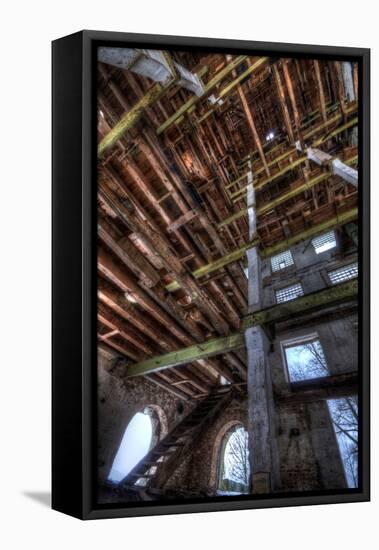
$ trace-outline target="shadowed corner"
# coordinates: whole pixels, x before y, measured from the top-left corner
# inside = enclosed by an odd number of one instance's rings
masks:
[[[46,507],[51,507],[51,492],[45,491],[24,491],[22,494],[25,496]]]

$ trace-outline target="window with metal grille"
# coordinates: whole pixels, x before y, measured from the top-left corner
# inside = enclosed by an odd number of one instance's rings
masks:
[[[271,257],[271,263],[272,271],[275,272],[290,266],[294,264],[294,261],[290,250],[288,250],[281,253]]]
[[[302,286],[300,283],[298,283],[285,287],[275,291],[276,299],[276,303],[280,303],[295,299],[300,296],[303,296],[304,294]]]
[[[358,263],[356,262],[351,264],[332,270],[328,272],[329,278],[332,284],[335,284],[355,278],[358,276]]]
[[[336,243],[335,234],[333,230],[312,239],[312,244],[316,253],[319,254],[326,251],[336,247]]]

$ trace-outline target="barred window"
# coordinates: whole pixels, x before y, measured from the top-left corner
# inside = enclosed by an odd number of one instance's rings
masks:
[[[285,287],[275,291],[276,299],[276,303],[281,303],[292,300],[304,295],[303,289],[301,283],[298,283]]]
[[[351,264],[332,270],[328,272],[329,277],[332,284],[335,284],[355,278],[358,276],[358,263],[356,262]]]
[[[316,253],[319,254],[326,251],[336,247],[336,243],[335,234],[333,230],[312,239],[312,244]]]
[[[281,253],[271,257],[271,263],[272,271],[275,272],[290,266],[294,264],[294,261],[290,250],[288,250]]]

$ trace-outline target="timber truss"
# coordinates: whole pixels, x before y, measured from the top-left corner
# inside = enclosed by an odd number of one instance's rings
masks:
[[[262,260],[334,228],[338,237],[340,257],[357,238],[358,157],[357,146],[358,102],[357,67],[340,62],[177,52],[105,48],[100,51],[98,70],[98,344],[122,359],[124,376],[144,376],[183,400],[203,400],[219,385],[221,375],[233,386],[235,395],[245,393],[247,378],[247,359],[243,333],[248,327],[263,326],[268,335],[275,324],[296,315],[302,315],[356,301],[357,285],[356,281],[333,286],[290,302],[248,314],[248,288],[245,273],[247,251],[256,248]],[[256,220],[253,233],[248,219],[253,209]],[[254,184],[254,203],[249,198],[249,189]],[[330,380],[330,391],[342,385]]]

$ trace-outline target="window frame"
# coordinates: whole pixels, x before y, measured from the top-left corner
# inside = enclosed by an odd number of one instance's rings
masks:
[[[222,437],[221,443],[219,449],[217,458],[216,483],[216,492],[220,491],[220,485],[223,480],[222,476],[223,476],[225,465],[225,454],[226,448],[230,438],[237,430],[242,429],[248,434],[247,428],[243,422],[238,421],[226,431]],[[249,493],[240,493],[242,495]]]
[[[290,247],[284,251],[274,255],[270,257],[270,263],[271,273],[274,274],[278,273],[293,266],[295,266],[295,261]],[[293,262],[283,267],[279,267],[276,269],[274,269],[273,264],[273,259],[286,255],[287,254],[289,254],[292,261]]]
[[[334,228],[330,230],[325,232],[312,238],[311,241],[315,254],[318,255],[322,254],[331,250],[337,247],[337,239],[336,234]],[[328,249],[317,252],[316,245],[315,247],[314,241],[317,241],[317,239],[321,239],[324,236],[332,234],[333,234],[335,244],[329,248]]]
[[[357,259],[356,261],[347,263],[327,270],[327,274],[328,278],[330,284],[334,286],[342,283],[356,279],[359,275],[359,265]],[[331,277],[331,273],[335,273],[342,270],[351,268],[352,266],[356,266],[356,274],[355,276],[346,278],[341,280],[333,281]]]
[[[283,304],[289,302],[305,295],[304,290],[304,288],[301,280],[297,280],[283,286],[283,285],[274,289],[274,293],[275,303],[277,305]],[[301,288],[302,292],[300,295],[290,299],[282,301],[278,301],[277,294],[279,292],[289,288],[297,286],[298,284]]]
[[[322,343],[319,333],[317,332],[318,331],[281,341],[280,341],[282,361],[284,368],[284,373],[287,384],[292,384],[300,381],[301,380],[291,380],[290,371],[287,358],[286,349],[287,348],[295,347],[318,340],[321,346],[326,362],[328,370],[329,375],[331,374],[328,365],[329,362]],[[319,377],[307,378],[302,379],[302,381],[314,380],[318,378],[322,378],[322,376]]]

